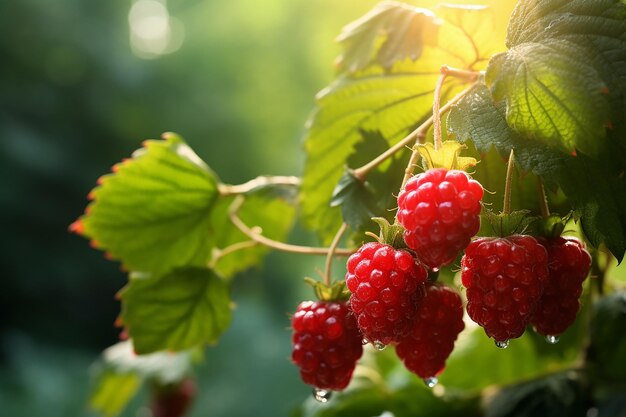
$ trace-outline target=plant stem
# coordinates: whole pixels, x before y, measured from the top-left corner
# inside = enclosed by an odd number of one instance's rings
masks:
[[[237,185],[219,184],[219,191],[220,195],[225,196],[243,194],[247,193],[257,188],[270,185],[286,185],[299,186],[301,182],[300,177],[290,176],[259,176],[245,183]]]
[[[414,147],[412,152],[407,166],[405,170],[405,174],[400,187],[400,191],[404,188],[406,184],[413,174],[414,170],[420,155],[418,151]],[[417,136],[415,146],[423,143],[426,136],[426,132],[422,132]]]
[[[251,248],[259,245],[259,242],[252,240],[248,240],[235,243],[226,247],[222,249],[215,249],[214,254],[208,266],[212,268],[219,262],[219,260],[228,255],[237,251]]]
[[[539,200],[540,209],[541,211],[542,217],[547,218],[550,216],[550,212],[548,204],[547,197],[543,183],[541,177],[537,176],[537,188]]]
[[[441,118],[440,110],[441,92],[443,85],[448,74],[448,67],[444,65],[440,70],[440,75],[438,79],[435,87],[433,103],[434,133],[434,144],[435,150],[439,150],[442,145]]]
[[[326,258],[324,274],[324,283],[327,287],[331,285],[331,276],[332,262],[334,254],[341,239],[347,229],[348,225],[346,223],[342,223],[341,227],[340,227],[332,241]]]
[[[233,224],[243,233],[251,239],[265,246],[281,251],[291,253],[296,253],[314,255],[326,255],[330,252],[330,248],[320,247],[313,247],[287,244],[282,242],[276,241],[266,237],[261,234],[260,230],[254,230],[247,226],[237,215],[238,211],[245,200],[243,196],[239,195],[233,202],[229,208],[228,212],[229,218]],[[349,249],[337,248],[333,252],[333,256],[350,256],[354,251]]]
[[[433,123],[434,118],[431,116],[412,132],[370,162],[352,171],[353,176],[363,182],[371,170],[376,168],[385,161],[417,138],[425,134]],[[439,114],[443,114],[448,111],[451,107],[457,103],[474,87],[475,83],[473,83],[450,100],[443,106],[439,109]]]
[[[503,206],[503,214],[509,214],[511,210],[511,192],[512,178],[514,166],[514,151],[512,148],[511,150],[508,161],[507,167]]]

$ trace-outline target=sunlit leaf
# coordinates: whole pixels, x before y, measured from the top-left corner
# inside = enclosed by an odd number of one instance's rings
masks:
[[[302,215],[306,225],[317,231],[323,240],[330,240],[342,221],[339,208],[330,208],[331,196],[357,144],[364,139],[362,132],[379,132],[389,145],[397,142],[432,113],[433,94],[440,68],[444,64],[463,69],[481,69],[492,52],[504,49],[504,33],[494,33],[493,26],[485,23],[492,19],[491,10],[483,7],[441,6],[435,13],[440,22],[435,43],[424,43],[419,59],[413,62],[410,58],[400,60],[404,53],[393,55],[397,58],[390,68],[382,68],[375,59],[364,68],[363,57],[371,53],[375,55],[386,39],[384,33],[368,33],[377,30],[385,16],[395,16],[391,10],[398,7],[398,16],[407,16],[414,12],[404,6],[394,6],[387,2],[383,14],[373,13],[370,17],[348,26],[347,33],[352,33],[347,49],[360,59],[350,58],[360,70],[350,73],[343,73],[335,82],[318,94],[318,107],[309,121],[309,131],[305,143],[307,158],[302,187]],[[453,78],[443,88],[443,101],[462,89],[463,81]],[[370,161],[378,154],[360,155]]]
[[[563,213],[573,208],[581,219],[583,231],[594,247],[604,243],[618,259],[622,258],[626,249],[626,179],[619,173],[625,170],[623,152],[616,142],[594,159],[581,154],[575,157],[564,154],[538,141],[527,138],[514,131],[505,123],[503,103],[494,103],[486,87],[479,85],[451,110],[448,122],[449,130],[462,142],[471,139],[480,152],[486,152],[493,148],[497,149],[503,158],[514,148],[517,162],[523,169],[540,175],[546,183],[560,186],[568,201]],[[492,187],[501,187],[504,176],[504,163],[499,163],[498,158],[487,155],[476,168],[476,174],[486,188],[495,191]],[[513,191],[513,207],[537,210],[536,198],[533,194],[533,182],[526,176],[527,187]],[[486,202],[493,201],[497,204],[502,199],[485,194]],[[484,172],[494,169],[497,164],[500,171]]]
[[[344,27],[337,40],[342,44],[344,51],[337,59],[337,65],[350,71],[356,71],[364,68],[374,61],[385,68],[391,68],[394,63],[409,58],[413,61],[420,58],[425,45],[433,45],[436,39],[439,21],[432,11],[393,1],[382,1],[364,16]]]
[[[176,269],[162,276],[131,275],[130,283],[120,292],[122,303],[121,322],[127,329],[132,340],[135,352],[139,354],[145,354],[163,350],[180,351],[208,344],[214,344],[231,322],[231,303],[226,283],[211,270],[202,268]]]
[[[506,99],[506,118],[509,125],[519,132],[529,137],[541,140],[551,146],[575,153],[577,149],[596,156],[606,135],[605,128],[609,112],[609,105],[606,95],[602,92],[607,88],[596,70],[584,57],[585,50],[570,42],[559,40],[549,40],[541,43],[524,43],[513,48],[506,53],[495,56],[490,62],[486,78],[496,100]]]
[[[91,194],[93,201],[88,207],[84,216],[71,227],[92,240],[95,247],[105,250],[112,258],[121,260],[128,270],[162,273],[176,266],[189,265],[205,265],[210,258],[209,223],[211,210],[218,196],[218,179],[179,136],[171,135],[164,140],[147,140],[144,147],[134,153],[132,158],[114,167],[114,173],[103,176]]]

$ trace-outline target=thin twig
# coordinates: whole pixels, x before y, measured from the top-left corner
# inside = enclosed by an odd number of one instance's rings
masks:
[[[433,116],[434,140],[434,144],[435,150],[439,150],[442,145],[441,118],[440,108],[441,94],[442,88],[446,78],[448,74],[448,67],[444,65],[440,70],[440,75],[437,81],[434,92],[433,107]]]
[[[550,216],[550,212],[547,197],[543,183],[541,177],[537,176],[537,188],[539,200],[540,209],[541,211],[542,217],[547,218]]]
[[[411,154],[409,161],[405,170],[405,174],[401,183],[400,190],[402,190],[405,186],[408,181],[412,176],[416,165],[420,155],[416,148],[416,146],[423,143],[426,136],[425,132],[423,132],[417,136],[416,140],[415,145]]]
[[[236,185],[220,184],[219,187],[219,193],[223,196],[243,194],[247,193],[257,188],[270,185],[284,185],[299,186],[301,182],[300,177],[290,176],[259,176],[245,183]]]
[[[258,231],[252,229],[245,224],[237,215],[238,211],[245,200],[243,196],[239,195],[233,202],[229,208],[228,214],[231,221],[239,230],[251,239],[265,246],[284,252],[317,255],[327,255],[331,249],[322,247],[313,247],[288,244],[270,239],[264,236]],[[350,256],[354,251],[349,249],[342,248],[338,248],[333,251],[333,256]]]
[[[514,166],[514,151],[512,148],[508,160],[507,168],[505,184],[504,198],[503,207],[503,214],[510,214],[511,207],[511,188],[512,178]]]
[[[346,223],[342,223],[341,227],[340,227],[332,241],[326,258],[324,274],[324,283],[327,287],[331,285],[331,277],[332,261],[334,254],[341,239],[347,229],[348,225]]]

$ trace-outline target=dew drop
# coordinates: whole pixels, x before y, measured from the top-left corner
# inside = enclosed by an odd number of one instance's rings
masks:
[[[438,273],[440,269],[438,268],[432,268],[432,272],[434,273]]]
[[[325,403],[329,401],[331,397],[333,391],[324,389],[317,388],[313,388],[313,396],[315,400],[321,403]]]
[[[436,377],[427,377],[429,378],[424,378],[424,380],[423,380],[425,384],[428,388],[433,388],[437,385],[438,381],[438,378]]]
[[[495,341],[495,345],[499,348],[501,349],[505,349],[508,348],[509,344],[509,340],[505,340],[503,341]]]
[[[377,340],[373,342],[372,343],[373,347],[378,351],[383,351],[386,347],[386,345],[381,342]]]
[[[362,345],[367,345],[369,342],[367,338],[363,338],[361,341]]]
[[[554,335],[546,335],[545,338],[546,342],[553,345],[558,343],[560,339],[559,338],[558,336]]]

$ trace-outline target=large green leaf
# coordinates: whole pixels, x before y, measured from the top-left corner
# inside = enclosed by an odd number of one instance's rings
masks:
[[[606,86],[595,69],[584,57],[585,50],[573,43],[562,40],[547,40],[541,43],[525,43],[514,47],[507,52],[493,57],[487,70],[486,80],[491,86],[493,95],[496,100],[506,99],[506,116],[508,124],[519,132],[529,137],[541,140],[551,146],[570,152],[578,150],[596,156],[606,135],[605,126],[609,118],[609,103],[606,96],[603,92]]]
[[[488,152],[493,146],[504,157],[515,148],[516,161],[526,171],[530,171],[542,176],[545,182],[560,186],[568,201],[568,206],[564,206],[564,201],[550,201],[559,205],[566,211],[573,208],[581,219],[584,233],[594,246],[604,243],[618,259],[622,258],[626,249],[626,179],[620,173],[626,168],[625,153],[618,143],[613,143],[602,150],[597,159],[591,158],[582,154],[575,157],[561,153],[535,140],[529,139],[512,130],[506,123],[503,103],[494,103],[485,85],[479,85],[450,111],[448,123],[449,129],[459,141],[464,142],[470,138],[480,152]],[[525,191],[530,200],[523,199],[514,203],[514,207],[532,209],[536,207],[536,200],[532,200],[532,180]],[[487,157],[477,167],[477,173],[482,182],[484,177],[479,174],[497,163],[497,158]],[[504,174],[493,172],[486,175],[488,189],[493,186],[492,181],[502,180]],[[514,198],[520,190],[513,192]],[[480,167],[486,163],[490,167]]]
[[[435,38],[428,42],[399,43],[399,31],[405,30],[406,36],[410,35],[418,21],[433,22],[422,11],[394,3],[386,3],[369,17],[347,27],[344,37],[347,41],[344,57],[347,66],[360,69],[354,72],[343,73],[335,82],[318,94],[318,106],[308,123],[309,130],[305,143],[307,155],[302,187],[302,215],[306,225],[317,231],[323,240],[330,240],[342,221],[339,207],[330,207],[331,196],[359,142],[366,140],[363,132],[379,132],[389,145],[395,143],[431,114],[434,88],[442,65],[447,64],[458,68],[481,69],[493,51],[504,49],[504,33],[494,33],[491,25],[485,23],[493,19],[490,9],[478,7],[442,6],[435,13],[440,22]],[[463,83],[456,78],[446,84],[443,93],[444,100],[460,90]],[[359,155],[367,161],[373,159],[377,153]],[[403,25],[394,26],[395,18],[408,23],[405,29]],[[379,64],[379,51],[385,64],[390,66],[386,69]],[[419,49],[421,54],[415,62],[410,59]],[[397,52],[389,54],[384,45]],[[393,36],[387,32],[393,27]],[[372,54],[370,62],[364,59]]]
[[[72,227],[94,241],[93,245],[108,252],[112,258],[121,260],[128,270],[162,273],[176,266],[189,265],[205,265],[210,258],[209,223],[211,210],[218,196],[218,179],[180,137],[169,134],[165,140],[149,140],[144,143],[144,147],[133,154],[132,158],[114,167],[114,173],[101,177],[99,184],[90,195],[93,199],[85,213]]]
[[[623,143],[626,132],[626,122],[625,117],[626,103],[626,4],[617,0],[601,0],[593,1],[577,0],[573,1],[557,0],[523,1],[519,2],[513,14],[508,28],[507,45],[511,47],[527,42],[540,42],[546,39],[560,39],[575,43],[585,49],[584,59],[593,65],[600,75],[607,88],[606,93],[612,109],[607,116],[611,127],[610,133],[614,133]]]
[[[121,322],[126,327],[133,342],[134,349],[137,354],[146,354],[162,350],[179,351],[207,344],[214,344],[231,322],[231,303],[227,286],[223,279],[207,268],[186,268],[174,270],[162,276],[146,276],[139,274],[133,274],[128,285],[120,293],[122,303]]]
[[[539,138],[570,151],[576,148],[594,155],[606,134],[604,126],[609,128],[609,141],[621,141],[623,147],[626,130],[625,110],[626,106],[626,5],[617,0],[600,0],[591,2],[582,0],[522,0],[518,4],[510,19],[507,36],[507,45],[515,57],[496,57],[492,65],[495,72],[501,72],[503,62],[509,61],[509,66],[499,78],[506,79],[516,78],[519,85],[518,100],[525,84],[543,83],[546,88],[536,85],[525,100],[535,106],[507,108],[508,121],[518,130],[532,133]],[[530,68],[539,53],[544,56],[544,63],[550,68]],[[515,68],[516,62],[520,63],[520,54],[527,63],[519,69]],[[504,93],[511,100],[512,90]],[[546,96],[536,94],[543,89]],[[531,77],[531,81],[525,81],[521,78]],[[580,125],[576,126],[575,120],[580,120]],[[565,100],[559,106],[556,102]],[[531,113],[536,120],[529,117]]]

